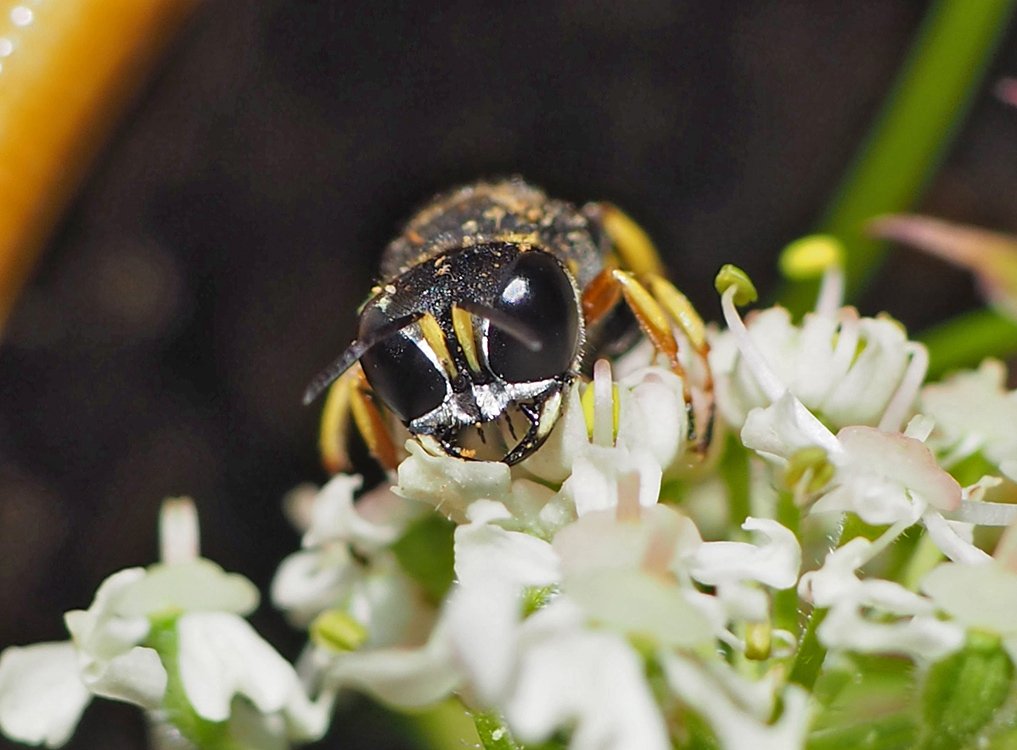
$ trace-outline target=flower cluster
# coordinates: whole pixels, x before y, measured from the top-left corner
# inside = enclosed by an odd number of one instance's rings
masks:
[[[927,352],[889,317],[867,318],[841,303],[841,280],[836,260],[828,262],[818,305],[799,322],[778,306],[740,316],[755,290],[736,268],[718,276],[725,326],[710,330],[708,360],[669,366],[644,345],[617,363],[597,362],[591,380],[574,386],[562,417],[544,448],[516,466],[435,456],[416,443],[389,482],[363,493],[359,476],[338,475],[321,488],[297,488],[286,501],[291,520],[303,534],[302,548],[282,562],[271,589],[273,603],[310,636],[297,673],[242,620],[258,603],[252,584],[197,556],[192,505],[174,501],[163,512],[163,564],[119,572],[104,583],[89,611],[67,613],[70,642],[7,649],[0,660],[0,729],[17,740],[55,747],[65,742],[91,695],[142,705],[167,733],[198,747],[215,747],[224,736],[247,747],[278,747],[322,736],[335,695],[348,688],[364,691],[393,707],[415,710],[454,697],[475,722],[484,747],[545,747],[600,750],[695,748],[849,747],[864,735],[869,747],[964,747],[1017,740],[1013,679],[1017,642],[1017,391],[1006,390],[1004,366],[995,361],[926,385]],[[689,377],[700,366],[710,378]],[[979,685],[976,699],[963,686]]]

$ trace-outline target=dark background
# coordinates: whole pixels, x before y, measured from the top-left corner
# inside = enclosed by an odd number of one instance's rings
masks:
[[[205,554],[265,587],[280,559],[298,544],[280,513],[279,499],[293,484],[324,479],[314,454],[317,409],[300,407],[300,393],[313,374],[343,348],[353,334],[354,309],[369,288],[379,251],[411,209],[439,188],[485,176],[519,172],[561,198],[611,199],[635,216],[659,242],[672,276],[711,319],[719,314],[711,279],[721,262],[738,262],[766,289],[775,283],[775,251],[815,223],[883,98],[928,4],[913,1],[736,3],[543,0],[505,3],[220,2],[203,6],[108,147],[51,244],[5,333],[0,368],[0,645],[66,638],[60,614],[88,604],[99,581],[118,568],[154,561],[157,505],[166,495],[191,494],[199,501]],[[946,217],[1017,233],[1017,111],[993,99],[988,83],[921,208]],[[977,303],[969,279],[933,260],[896,252],[862,310],[886,309],[917,329]],[[144,729],[137,710],[100,701],[89,710],[72,747],[140,748]],[[408,748],[381,712],[356,701],[344,708],[325,747]],[[266,602],[255,619],[258,628],[291,657],[301,642]],[[1011,31],[989,79],[1017,72],[1017,36]]]

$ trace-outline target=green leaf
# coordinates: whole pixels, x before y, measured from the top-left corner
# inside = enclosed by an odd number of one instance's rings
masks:
[[[972,634],[962,650],[934,664],[927,675],[922,696],[923,729],[919,749],[924,750],[944,750],[963,747],[990,723],[1010,693],[1014,670],[1013,663],[1001,646],[998,637]]]
[[[929,349],[930,362],[928,374],[929,379],[935,379],[952,370],[976,366],[986,357],[1005,357],[1017,352],[1017,322],[1005,317],[990,309],[983,309],[961,315],[920,333],[917,338]]]
[[[435,604],[440,603],[454,580],[454,564],[453,533],[456,525],[436,513],[430,513],[411,525],[403,536],[397,541],[391,547],[404,571],[422,587],[430,600]]]

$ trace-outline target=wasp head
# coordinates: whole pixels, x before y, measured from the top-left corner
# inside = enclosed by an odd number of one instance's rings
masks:
[[[563,393],[577,375],[584,336],[579,291],[572,275],[554,255],[529,245],[498,242],[464,247],[423,260],[377,288],[361,310],[357,340],[307,391],[312,398],[358,359],[373,392],[422,443],[454,457],[499,460],[513,465],[534,452],[546,438],[560,415]]]

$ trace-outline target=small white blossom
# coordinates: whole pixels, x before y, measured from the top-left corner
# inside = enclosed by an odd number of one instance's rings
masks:
[[[432,615],[416,586],[401,569],[389,548],[423,509],[419,504],[399,497],[382,485],[354,502],[354,495],[363,482],[359,476],[338,475],[318,491],[303,489],[291,494],[289,504],[290,515],[304,533],[303,549],[285,558],[279,567],[271,587],[272,602],[297,625],[306,626],[318,615],[329,609],[344,610],[366,629],[370,647],[392,645],[416,638],[421,629],[425,630]]]
[[[705,717],[724,750],[791,750],[804,747],[811,716],[808,692],[796,685],[788,685],[782,692],[783,708],[778,720],[770,722],[778,693],[776,681],[768,678],[752,683],[734,672],[723,662],[718,660],[707,666],[673,653],[662,657],[665,677],[674,693]]]
[[[1006,390],[1006,368],[1000,361],[988,359],[978,369],[958,372],[942,382],[927,385],[921,390],[920,409],[934,419],[936,425],[928,443],[943,457],[944,464],[949,466],[977,452],[996,465],[1017,461],[1017,390]]]
[[[163,556],[173,563],[119,571],[102,583],[90,608],[66,613],[65,621],[73,639],[65,644],[46,644],[6,650],[0,658],[0,728],[10,736],[55,747],[67,740],[92,694],[124,701],[158,712],[169,680],[159,652],[146,644],[154,619],[171,618],[178,635],[176,656],[186,698],[197,715],[212,722],[228,720],[234,696],[247,696],[263,714],[287,714],[292,710],[303,739],[318,737],[325,731],[331,694],[314,705],[308,700],[293,669],[241,619],[258,605],[258,590],[244,577],[227,573],[207,559],[190,557],[197,553],[197,518],[189,500],[170,500],[164,506],[161,531]]]
[[[1001,539],[992,558],[983,562],[967,563],[944,563],[936,567],[922,580],[921,587],[939,609],[945,612],[965,627],[978,629],[997,634],[1013,661],[1017,664],[1017,564],[1017,526],[1011,526]]]
[[[746,320],[748,336],[783,384],[809,409],[835,428],[851,425],[878,425],[901,388],[909,388],[924,375],[924,360],[915,345],[909,342],[902,327],[890,318],[860,318],[854,308],[841,308],[835,315],[808,313],[800,325],[793,324],[787,309],[775,307],[752,313]],[[736,428],[742,426],[751,409],[768,405],[770,400],[752,367],[743,357],[735,334],[729,331],[712,336],[710,361],[716,381],[718,407],[726,420]],[[913,360],[922,365],[919,373],[908,372]]]
[[[855,571],[875,556],[900,532],[893,529],[876,542],[858,537],[829,553],[822,567],[803,576],[799,586],[800,596],[818,608],[830,608],[817,631],[820,641],[829,648],[868,653],[895,653],[932,662],[959,648],[963,642],[963,632],[953,624],[941,621],[935,617],[933,603],[894,582],[872,578],[861,580]]]

